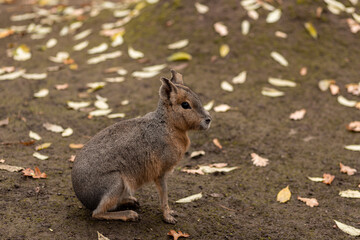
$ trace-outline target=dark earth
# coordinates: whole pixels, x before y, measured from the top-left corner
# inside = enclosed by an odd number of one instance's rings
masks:
[[[86,51],[74,52],[71,47],[76,44],[71,35],[59,38],[59,31],[67,22],[54,23],[51,33],[41,40],[32,40],[29,34],[15,34],[0,40],[1,54],[0,66],[17,66],[33,73],[46,72],[46,67],[58,65],[46,59],[60,51],[68,51],[78,65],[78,70],[71,70],[67,65],[57,72],[49,72],[46,80],[30,80],[19,78],[0,82],[0,120],[10,117],[9,125],[0,127],[0,143],[31,141],[28,135],[30,130],[41,135],[43,139],[32,145],[0,144],[0,157],[6,160],[6,164],[30,168],[38,167],[49,176],[45,179],[34,179],[23,176],[21,172],[0,171],[0,239],[97,239],[97,231],[110,239],[170,239],[167,233],[172,229],[190,233],[190,239],[354,239],[336,227],[334,219],[360,229],[360,200],[339,197],[339,192],[348,189],[357,190],[360,182],[359,174],[349,176],[339,172],[339,162],[360,170],[359,153],[344,149],[345,145],[360,144],[360,135],[345,130],[348,123],[359,119],[359,109],[342,106],[329,92],[321,92],[317,86],[320,79],[334,79],[340,87],[340,94],[349,99],[360,99],[346,92],[345,84],[359,82],[359,34],[351,33],[346,22],[348,14],[335,15],[328,11],[323,1],[298,0],[294,1],[267,1],[282,10],[281,20],[271,24],[265,22],[268,11],[259,8],[260,17],[257,21],[250,19],[238,0],[218,1],[200,0],[211,9],[203,16],[196,11],[193,1],[179,0],[164,0],[142,9],[140,15],[125,26],[124,44],[108,51],[122,50],[121,57],[94,65],[85,64],[89,56]],[[114,113],[123,111],[128,119],[143,115],[156,109],[161,76],[170,77],[169,68],[183,66],[181,62],[171,63],[156,77],[140,80],[131,77],[131,72],[152,65],[166,63],[166,58],[176,50],[167,50],[167,45],[182,39],[189,39],[189,46],[180,50],[190,53],[193,57],[186,67],[178,71],[183,74],[185,83],[201,96],[203,104],[215,99],[215,106],[224,103],[233,107],[226,113],[209,112],[213,118],[211,128],[205,132],[190,132],[192,143],[188,153],[175,169],[168,182],[170,206],[179,214],[176,226],[162,222],[158,195],[154,185],[147,185],[135,193],[142,207],[137,211],[141,217],[140,222],[101,221],[92,219],[90,210],[85,209],[74,195],[71,182],[72,162],[67,160],[78,151],[68,147],[70,143],[85,143],[100,130],[120,120],[103,117],[87,118],[88,113],[67,109],[66,101],[94,101],[96,93],[106,98]],[[26,25],[39,19],[17,22],[10,21],[10,15],[31,12],[34,5],[29,1],[16,1],[12,4],[0,4],[0,29],[16,25]],[[82,19],[85,23],[78,32],[92,27],[93,33],[88,38],[91,47],[111,40],[98,34],[102,24],[117,21],[110,10],[104,10],[96,17]],[[105,68],[122,66],[129,71],[123,83],[109,83],[103,88],[82,98],[77,95],[86,91],[85,83],[96,82],[117,75],[104,73]],[[240,167],[232,172],[204,175],[193,175],[181,172],[181,168],[223,162]],[[262,87],[272,87],[267,81],[269,76],[292,80],[299,84],[294,88],[274,87],[285,92],[285,96],[276,99],[261,95]],[[27,44],[31,49],[32,57],[29,61],[18,62],[7,56],[6,49],[18,44]],[[244,84],[234,85],[234,92],[225,92],[219,87],[222,81],[228,81],[245,69],[248,76]],[[67,138],[46,130],[42,125],[45,121],[74,129],[74,134]],[[51,142],[53,146],[39,152],[50,157],[43,161],[33,157],[34,147],[43,142]],[[331,185],[309,181],[306,176],[321,177],[325,172],[337,176]],[[289,185],[292,196],[289,202],[283,203],[276,202],[277,192]],[[249,155],[253,152],[269,159],[269,165],[265,167],[254,166]],[[127,54],[128,45],[143,52],[147,61],[132,60]],[[229,28],[229,36],[221,37],[213,30],[213,23],[221,21]],[[278,51],[290,62],[288,67],[282,66],[269,57],[271,51]],[[175,204],[176,200],[202,192],[203,198],[187,204]],[[290,113],[303,108],[308,110],[303,120],[295,121],[289,119]],[[319,206],[312,208],[297,200],[298,196],[318,199]],[[318,39],[313,39],[303,26],[308,21],[313,23],[319,35]],[[43,51],[38,48],[54,36],[59,42],[54,48]],[[241,32],[241,22],[246,19],[251,23],[250,34],[244,37]],[[230,54],[224,58],[219,57],[219,46],[224,43],[230,45]],[[32,95],[43,87],[51,90],[46,98],[36,98]],[[190,152],[203,149],[207,154],[197,159],[190,159]],[[55,90],[54,84],[69,83],[69,89],[62,91]],[[83,1],[66,1],[67,5],[73,5],[78,8],[86,6]],[[276,30],[288,33],[288,39],[277,38],[274,34]],[[217,137],[223,147],[222,151],[211,142]],[[308,74],[302,77],[299,72],[302,67],[307,67]],[[320,17],[316,17],[317,6],[324,9]],[[119,103],[128,98],[130,103],[124,106]],[[349,1],[342,1],[347,6],[351,5]]]

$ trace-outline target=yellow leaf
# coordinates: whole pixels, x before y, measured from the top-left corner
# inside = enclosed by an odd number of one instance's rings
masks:
[[[317,36],[317,32],[315,28],[311,22],[306,22],[304,25],[306,29],[309,33],[314,39],[317,39],[318,35]]]
[[[287,186],[287,187],[281,190],[277,195],[277,201],[281,202],[279,203],[284,203],[290,200],[291,196],[291,193],[289,189],[289,186]]]
[[[51,143],[43,143],[43,144],[36,146],[35,150],[38,151],[45,149],[51,146]]]
[[[224,44],[220,46],[220,56],[224,58],[225,57],[227,56],[230,50],[230,47],[226,44]]]
[[[192,56],[189,54],[185,52],[177,52],[171,55],[166,59],[169,61],[180,61],[184,60],[188,61],[192,59]]]

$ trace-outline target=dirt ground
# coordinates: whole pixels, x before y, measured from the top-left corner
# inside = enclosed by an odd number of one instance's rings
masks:
[[[89,56],[86,51],[72,52],[73,36],[59,37],[59,31],[67,22],[54,23],[51,33],[44,39],[32,40],[28,34],[15,34],[0,40],[1,53],[0,66],[15,66],[25,68],[29,73],[45,72],[47,67],[57,65],[46,59],[60,51],[68,51],[79,67],[76,71],[67,66],[56,72],[49,72],[46,80],[28,80],[21,78],[0,82],[0,120],[9,117],[9,124],[0,128],[0,142],[29,141],[29,130],[36,132],[44,138],[34,145],[26,146],[20,144],[0,145],[0,157],[6,160],[6,164],[32,168],[37,166],[48,175],[48,179],[31,179],[19,173],[0,171],[0,239],[97,239],[97,231],[111,239],[171,239],[166,234],[171,228],[189,233],[192,239],[353,239],[336,227],[333,219],[360,228],[360,200],[339,197],[339,191],[349,189],[357,190],[360,182],[359,174],[349,176],[339,172],[339,162],[360,170],[359,153],[344,149],[345,145],[360,144],[360,136],[345,129],[346,124],[359,119],[359,110],[343,106],[328,92],[320,92],[317,81],[324,79],[335,79],[344,97],[359,101],[357,97],[346,92],[345,84],[359,82],[359,34],[351,33],[346,22],[347,14],[335,15],[327,10],[324,1],[284,1],[272,4],[282,9],[282,16],[279,22],[271,24],[264,22],[268,11],[259,9],[260,18],[256,21],[249,18],[238,0],[218,1],[200,1],[211,9],[204,16],[196,12],[193,1],[166,0],[147,6],[125,27],[124,44],[115,48],[123,52],[122,57],[93,65],[85,64]],[[199,94],[204,104],[215,99],[215,105],[226,103],[232,107],[230,111],[223,113],[210,112],[214,120],[209,131],[189,133],[192,143],[189,151],[204,150],[207,155],[192,160],[188,153],[168,180],[170,206],[179,213],[176,226],[162,222],[158,196],[154,185],[145,186],[135,194],[141,205],[139,222],[98,221],[91,218],[91,212],[83,207],[74,194],[71,184],[72,163],[67,160],[78,151],[68,147],[69,143],[86,143],[89,138],[105,127],[122,120],[103,117],[87,118],[88,113],[66,109],[66,101],[94,101],[96,93],[106,97],[113,112],[124,112],[127,119],[143,115],[155,109],[158,99],[159,75],[150,79],[137,80],[129,74],[146,66],[165,63],[168,56],[175,51],[166,49],[168,44],[186,38],[191,42],[183,50],[194,57],[181,72],[187,85]],[[85,83],[103,81],[104,77],[117,76],[102,72],[107,68],[121,66],[129,71],[123,83],[110,83],[84,99],[78,97],[78,92],[86,92]],[[94,31],[88,38],[91,47],[110,40],[98,34],[102,24],[117,21],[110,10],[104,10],[96,17],[85,19],[80,31],[90,28]],[[224,162],[239,169],[225,174],[191,175],[181,172],[182,167]],[[32,23],[31,21],[11,22],[9,16],[32,11],[32,7],[18,3],[0,6],[0,28]],[[272,98],[261,95],[262,87],[272,87],[267,81],[269,76],[293,80],[298,84],[295,88],[274,87],[285,92],[284,97]],[[17,62],[6,56],[6,49],[20,43],[28,44],[32,51],[32,60]],[[220,87],[221,81],[229,81],[244,69],[248,72],[245,84],[234,85],[234,92],[225,92]],[[74,134],[66,139],[41,127],[45,121],[74,129]],[[42,161],[33,157],[34,146],[44,142],[51,142],[53,146],[40,152],[50,157]],[[288,184],[292,194],[291,200],[283,205],[275,200],[277,193]],[[306,176],[321,177],[325,172],[337,176],[331,185],[309,181]],[[148,62],[133,61],[127,54],[128,45],[143,52]],[[257,167],[252,164],[250,154],[254,152],[270,160],[267,167]],[[213,29],[213,24],[219,20],[229,27],[229,35],[221,38]],[[176,200],[199,192],[203,192],[203,198],[192,203],[176,204]],[[290,62],[288,67],[281,66],[270,57],[270,51],[278,51]],[[316,41],[306,31],[303,24],[311,20],[320,35]],[[320,206],[312,208],[297,200],[297,196],[317,198]],[[304,107],[308,112],[303,120],[293,121],[288,118],[291,113]],[[39,47],[52,37],[57,38],[59,42],[54,48],[40,51]],[[224,58],[219,57],[219,46],[224,43],[230,45],[230,54]],[[246,19],[251,23],[250,33],[245,37],[241,32],[241,22]],[[42,88],[49,88],[50,94],[44,98],[34,98],[33,94]],[[54,90],[54,84],[69,83],[69,89],[62,91]],[[170,76],[169,69],[182,63],[168,63],[168,67],[162,71],[161,76]],[[278,38],[273,34],[278,30],[288,33],[288,39]],[[217,137],[223,146],[221,151],[211,141]],[[320,18],[316,17],[316,7],[325,8]],[[308,75],[302,76],[298,73],[302,67],[307,67]],[[124,106],[119,103],[128,98],[130,103]],[[343,1],[348,7],[350,1]]]

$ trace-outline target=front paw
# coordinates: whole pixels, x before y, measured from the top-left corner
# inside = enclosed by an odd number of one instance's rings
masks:
[[[164,213],[163,218],[164,222],[171,224],[174,224],[178,221],[172,216],[171,215],[169,211],[168,213]]]

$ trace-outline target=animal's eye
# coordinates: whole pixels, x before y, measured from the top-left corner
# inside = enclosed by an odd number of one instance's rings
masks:
[[[180,104],[182,105],[181,106],[185,109],[191,109],[191,107],[188,102],[184,102]]]

